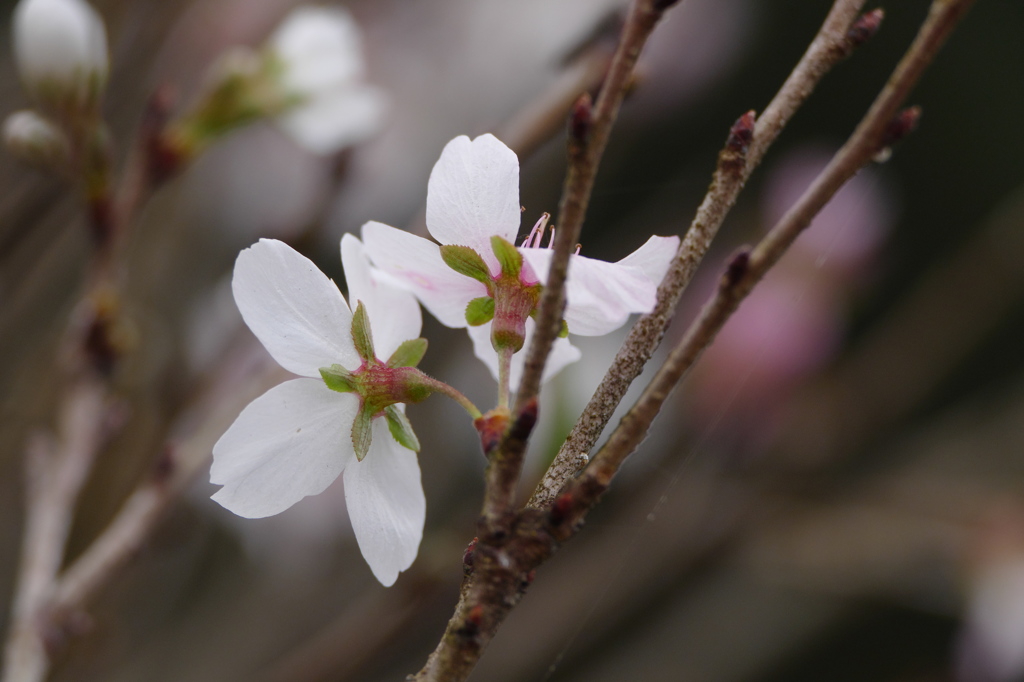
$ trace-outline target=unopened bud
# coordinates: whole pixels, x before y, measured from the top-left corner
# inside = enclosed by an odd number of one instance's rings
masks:
[[[60,169],[69,159],[69,142],[61,130],[36,112],[29,110],[22,110],[14,113],[7,117],[3,126],[4,143],[12,155],[25,163],[48,170]]]
[[[12,21],[14,53],[20,75],[25,86],[43,108],[68,116],[94,114],[107,79],[109,68],[105,27],[99,14],[85,0],[21,0],[15,8]]]

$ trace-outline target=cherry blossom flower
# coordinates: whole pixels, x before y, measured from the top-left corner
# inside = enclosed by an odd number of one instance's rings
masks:
[[[235,300],[245,322],[280,366],[300,376],[275,387],[248,405],[214,447],[211,481],[223,486],[212,499],[242,517],[258,518],[280,513],[304,497],[320,493],[344,472],[346,503],[360,550],[377,579],[387,587],[415,560],[426,515],[417,454],[409,447],[417,445],[398,402],[415,402],[415,377],[407,381],[427,344],[417,337],[421,327],[420,309],[412,296],[379,280],[368,265],[359,239],[347,234],[340,247],[351,301],[359,303],[354,314],[335,285],[313,263],[283,243],[264,239],[239,254],[232,283]],[[390,357],[386,364],[371,356]]]
[[[15,8],[12,20],[14,55],[23,84],[42,107],[66,114],[95,109],[108,74],[108,59],[105,28],[102,20],[95,10],[84,0],[21,0]]]
[[[379,128],[386,106],[384,96],[380,90],[362,82],[365,70],[358,27],[346,11],[337,7],[300,7],[292,12],[269,39],[268,48],[280,63],[280,83],[287,96],[296,100],[296,104],[278,117],[278,123],[303,146],[318,154],[331,153],[365,138]]]
[[[426,216],[428,231],[441,245],[374,221],[362,227],[367,251],[375,265],[413,292],[425,307],[445,325],[454,328],[469,327],[476,355],[499,377],[499,356],[496,349],[507,343],[516,351],[523,346],[534,331],[531,317],[554,252],[544,246],[546,215],[518,248],[512,248],[520,228],[519,166],[516,154],[489,133],[471,140],[463,135],[447,143],[428,181]],[[570,260],[565,319],[569,333],[591,336],[605,334],[623,325],[631,313],[649,312],[655,304],[657,286],[675,253],[680,239],[674,237],[653,237],[633,254],[613,264],[576,254]],[[579,351],[563,337],[554,344],[545,372],[545,380],[579,357]],[[513,355],[509,381],[516,383],[523,367],[522,353]]]

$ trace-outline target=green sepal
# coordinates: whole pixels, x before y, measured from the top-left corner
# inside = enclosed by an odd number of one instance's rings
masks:
[[[513,244],[499,236],[491,236],[491,242],[492,248],[501,266],[503,275],[513,277],[518,279],[522,268],[523,259],[522,255]]]
[[[371,444],[372,434],[372,423],[373,415],[364,409],[361,409],[354,420],[352,428],[352,440],[355,453],[358,461],[362,461],[368,453]]]
[[[449,267],[461,274],[486,284],[492,282],[489,269],[482,257],[471,247],[455,245],[445,245],[440,247],[440,253],[443,260]]]
[[[403,367],[416,367],[424,356],[428,346],[428,341],[424,338],[418,338],[403,342],[395,351],[387,361],[387,366],[392,368]]]
[[[558,338],[565,338],[569,335],[569,330],[567,322],[563,319],[561,322],[561,326],[558,334]]]
[[[493,298],[489,297],[482,297],[471,300],[468,304],[465,312],[467,323],[471,326],[479,326],[485,324],[493,319],[495,311],[495,302]]]
[[[419,452],[420,448],[420,444],[406,415],[394,405],[385,408],[385,415],[390,433],[399,444],[415,452]]]
[[[342,393],[356,392],[356,385],[353,374],[340,365],[335,364],[328,368],[320,368],[319,371],[324,381],[329,389]]]
[[[360,358],[365,362],[372,362],[376,360],[369,319],[362,301],[359,301],[353,315],[351,332],[355,347]]]

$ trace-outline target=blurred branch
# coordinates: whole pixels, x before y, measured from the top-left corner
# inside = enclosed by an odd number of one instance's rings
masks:
[[[882,18],[881,11],[871,12],[856,20],[865,0],[837,0],[805,53],[783,85],[750,130],[753,112],[738,120],[719,158],[711,186],[686,233],[675,258],[660,285],[656,307],[634,325],[601,383],[534,493],[529,505],[535,508],[548,507],[561,488],[587,463],[586,455],[592,448],[634,379],[641,373],[667,329],[679,300],[749,177],[786,124],[812,92],[820,79],[834,66],[848,56],[877,30]]]
[[[539,147],[564,129],[566,117],[582,93],[591,92],[599,87],[608,72],[614,51],[595,36],[575,54],[549,86],[500,128],[496,135],[522,159],[528,157]]]
[[[1024,188],[1018,188],[956,254],[931,268],[822,382],[809,387],[795,401],[777,449],[787,457],[787,464],[804,467],[825,459],[836,459],[860,447],[869,434],[906,416],[928,398],[955,367],[993,331],[1008,312],[1024,297],[1024,275],[1018,257],[1024,250]],[[922,346],[921,339],[929,339],[927,346]]]
[[[50,666],[47,633],[40,625],[54,580],[63,563],[64,549],[73,519],[76,502],[97,454],[108,436],[112,408],[104,388],[96,382],[83,382],[72,388],[62,407],[56,441],[41,433],[34,434],[26,449],[26,512],[21,556],[14,597],[12,622],[5,647],[2,679],[9,682],[31,682],[44,679]]]
[[[624,461],[645,437],[651,423],[675,386],[750,292],[842,185],[896,138],[910,131],[917,116],[897,116],[899,107],[945,40],[974,0],[935,0],[917,36],[885,86],[849,139],[791,209],[752,251],[742,251],[733,256],[713,298],[709,301],[629,412],[591,463],[569,487],[565,494],[572,502],[571,521],[578,522],[606,489]]]

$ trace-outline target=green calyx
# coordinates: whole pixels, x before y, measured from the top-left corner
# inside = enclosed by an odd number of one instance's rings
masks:
[[[470,326],[479,326],[485,324],[493,319],[495,311],[495,300],[491,297],[481,297],[472,300],[467,306],[465,315],[467,322]]]
[[[387,361],[383,362],[376,357],[369,319],[364,305],[360,300],[352,317],[351,336],[362,363],[357,370],[348,370],[337,363],[319,370],[327,387],[335,392],[357,394],[359,401],[359,410],[353,422],[351,435],[354,450],[358,460],[362,461],[369,451],[372,440],[372,421],[378,417],[385,417],[392,437],[401,445],[415,451],[419,451],[419,442],[409,421],[397,405],[401,403],[419,403],[436,390],[437,383],[415,367],[423,358],[428,345],[426,339],[419,338],[406,341],[397,348]]]
[[[481,256],[469,246],[445,245],[440,247],[440,254],[444,262],[452,269],[461,274],[476,280],[488,286],[491,282],[491,277],[488,266]]]
[[[503,278],[514,278],[519,281],[522,268],[523,260],[522,255],[513,244],[499,236],[493,236],[491,239],[492,248],[501,266]]]

